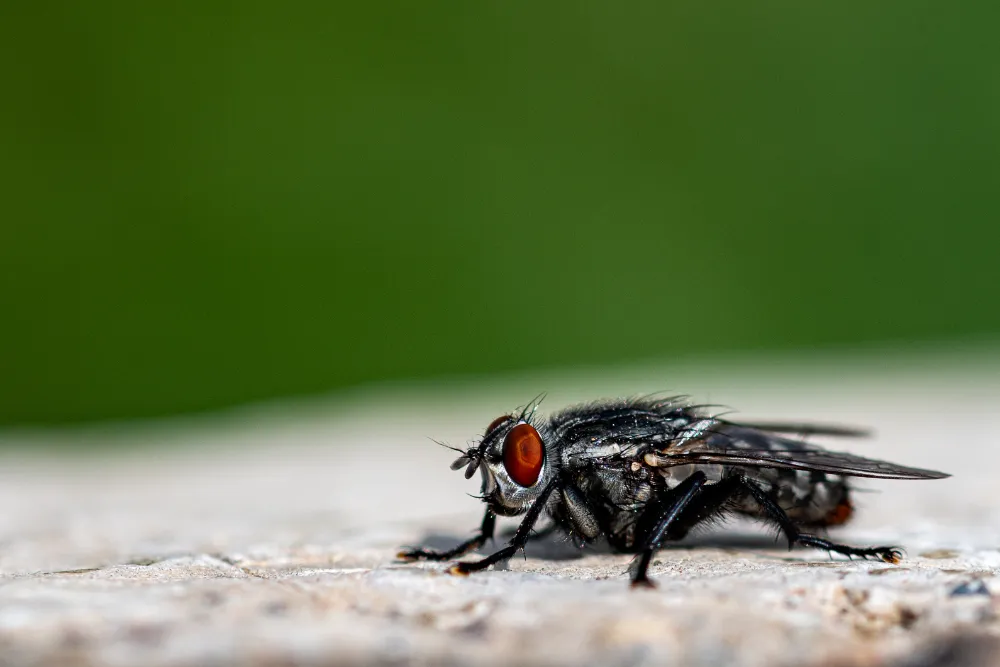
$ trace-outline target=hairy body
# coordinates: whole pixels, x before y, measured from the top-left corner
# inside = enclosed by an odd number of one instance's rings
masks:
[[[438,552],[418,549],[401,552],[403,560],[445,560],[476,548],[492,536],[495,515],[526,516],[509,546],[476,563],[458,563],[452,571],[466,574],[509,557],[525,544],[538,517],[548,514],[555,526],[581,545],[603,537],[618,551],[642,554],[632,583],[648,584],[646,572],[651,555],[664,541],[680,539],[694,527],[736,512],[777,525],[792,544],[813,546],[852,556],[872,556],[895,563],[901,555],[895,547],[858,548],[840,545],[802,531],[842,524],[853,515],[848,476],[933,480],[947,475],[822,449],[787,434],[859,435],[856,430],[804,425],[742,425],[709,415],[679,399],[641,398],[599,402],[572,407],[541,420],[534,416],[536,403],[492,422],[480,443],[462,454],[452,468],[465,467],[467,477],[480,470],[487,509],[479,535],[450,551]]]

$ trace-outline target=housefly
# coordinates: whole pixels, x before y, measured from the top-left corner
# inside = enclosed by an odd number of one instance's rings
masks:
[[[844,524],[854,513],[848,477],[914,480],[946,478],[948,474],[827,450],[803,441],[806,435],[857,436],[864,432],[838,427],[802,424],[743,424],[713,415],[679,397],[660,399],[647,397],[598,402],[571,407],[543,419],[536,414],[539,401],[491,421],[480,440],[461,454],[451,467],[464,470],[467,479],[480,472],[485,513],[477,535],[449,550],[408,549],[397,555],[403,561],[448,561],[477,549],[493,538],[496,516],[524,516],[508,544],[483,560],[456,562],[449,571],[466,575],[509,559],[531,539],[535,525],[544,513],[554,527],[582,546],[603,537],[615,551],[639,554],[632,571],[632,586],[651,586],[647,571],[654,552],[666,542],[681,539],[693,528],[735,512],[776,526],[792,548],[795,544],[853,557],[876,558],[895,565],[902,557],[900,549],[892,546],[855,547],[837,543],[810,532]]]

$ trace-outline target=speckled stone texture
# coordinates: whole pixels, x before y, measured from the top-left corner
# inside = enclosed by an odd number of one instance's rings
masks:
[[[1000,665],[1000,374],[992,363],[884,367],[877,356],[777,370],[773,367],[639,369],[612,374],[521,377],[456,388],[403,388],[307,405],[276,406],[184,422],[72,431],[8,433],[0,476],[0,665],[349,665],[387,664],[695,665]],[[657,590],[629,590],[626,572],[630,558],[597,548],[580,551],[555,539],[533,544],[506,569],[463,578],[447,575],[443,565],[396,563],[393,556],[402,544],[446,546],[471,534],[482,514],[476,484],[447,469],[453,455],[430,442],[431,437],[462,445],[500,413],[547,389],[546,410],[577,400],[662,389],[661,376],[703,400],[733,405],[749,418],[828,421],[873,426],[876,439],[835,443],[840,448],[905,464],[945,469],[956,477],[933,482],[859,481],[857,520],[833,535],[855,544],[896,543],[908,550],[902,565],[852,561],[805,549],[790,552],[753,524],[734,522],[659,553],[652,568]],[[106,446],[87,455],[68,453],[69,442]]]

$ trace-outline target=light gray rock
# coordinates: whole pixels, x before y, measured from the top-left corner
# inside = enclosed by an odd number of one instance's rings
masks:
[[[859,481],[858,520],[835,535],[852,543],[899,543],[909,553],[901,565],[832,559],[817,551],[788,551],[752,524],[733,524],[659,553],[651,572],[659,588],[635,592],[627,587],[628,557],[596,549],[581,552],[553,540],[535,545],[505,569],[460,579],[440,565],[395,563],[399,545],[462,540],[478,523],[482,505],[470,497],[477,485],[448,470],[451,455],[428,441],[429,436],[463,445],[499,412],[549,388],[548,409],[576,399],[657,389],[652,370],[601,377],[577,376],[516,378],[482,388],[402,389],[329,404],[278,407],[168,425],[7,434],[21,449],[7,450],[0,474],[0,665],[328,665],[361,664],[720,665],[913,665],[1000,664],[1000,441],[1000,381],[994,367],[873,372],[861,361],[781,375],[746,367],[724,375],[672,369],[672,382],[703,399],[732,404],[750,417],[859,423],[877,428],[876,441],[837,443],[842,448],[915,466],[939,467],[955,474],[954,479],[932,482]],[[65,455],[66,440],[109,444],[96,455]]]

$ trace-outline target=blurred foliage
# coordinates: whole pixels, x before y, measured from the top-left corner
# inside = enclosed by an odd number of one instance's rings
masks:
[[[1000,332],[997,191],[1000,162],[1000,89],[997,3],[725,1],[718,3],[266,3],[9,3],[0,13],[3,101],[0,105],[0,423],[54,422],[167,414],[384,380],[701,353],[994,335]]]

